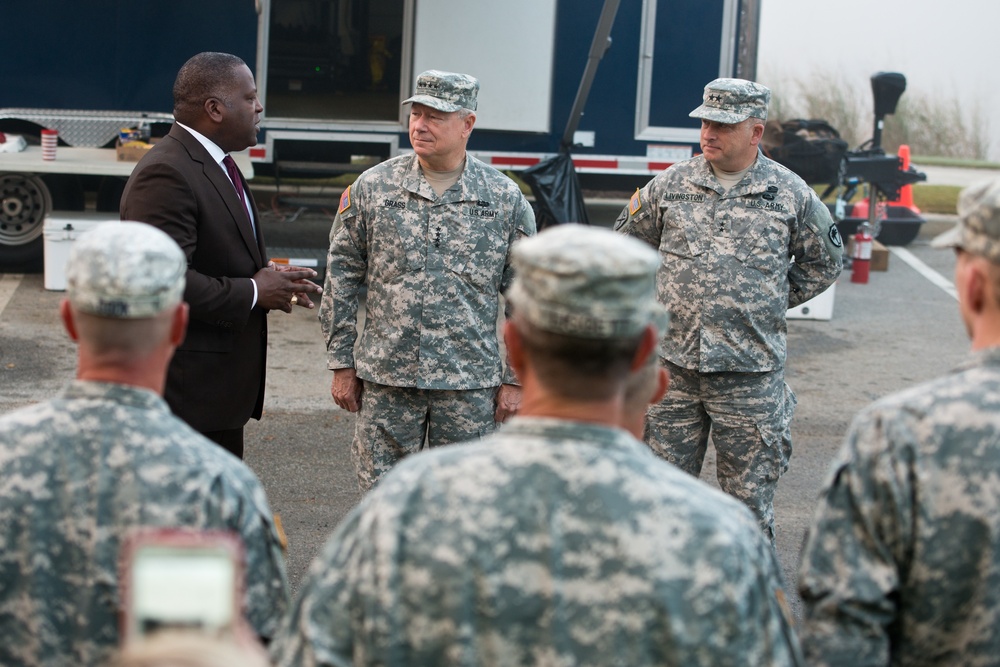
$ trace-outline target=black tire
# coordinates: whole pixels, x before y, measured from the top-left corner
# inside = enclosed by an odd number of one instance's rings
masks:
[[[0,273],[41,273],[44,269],[44,251],[43,238],[39,238],[27,244],[15,246],[0,245]]]
[[[35,272],[41,270],[43,257],[43,229],[45,216],[52,208],[52,201],[49,189],[44,181],[36,175],[0,172],[0,269],[10,272]]]

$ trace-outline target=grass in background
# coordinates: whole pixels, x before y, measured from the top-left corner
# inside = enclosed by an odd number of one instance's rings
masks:
[[[917,184],[912,186],[913,198],[913,203],[922,213],[950,215],[957,214],[957,202],[959,194],[963,188],[959,186]],[[868,195],[863,188],[859,188],[852,198],[851,204],[863,199]],[[811,187],[820,195],[826,190],[826,185],[817,184]],[[831,204],[834,200],[836,195],[830,195],[825,201]]]
[[[957,200],[962,188],[957,186],[939,185],[924,185],[913,185],[913,193],[914,205],[924,213],[935,214],[957,214]]]

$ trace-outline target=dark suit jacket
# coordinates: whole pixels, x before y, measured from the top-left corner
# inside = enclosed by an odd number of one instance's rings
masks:
[[[184,297],[190,306],[191,319],[185,340],[176,352],[169,367],[165,397],[173,412],[201,432],[240,428],[252,417],[259,420],[263,405],[267,335],[265,311],[258,306],[251,309],[253,294],[251,278],[268,261],[258,221],[256,239],[238,195],[226,174],[194,136],[177,124],[140,160],[126,184],[119,211],[122,219],[149,223],[163,230],[179,244],[189,260]]]

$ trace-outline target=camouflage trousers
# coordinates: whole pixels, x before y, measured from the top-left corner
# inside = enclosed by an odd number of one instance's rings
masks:
[[[364,381],[361,406],[357,416],[352,452],[362,493],[366,492],[401,459],[424,448],[452,444],[484,437],[497,429],[494,419],[497,388],[462,390],[429,390],[400,387],[392,387]]]
[[[700,475],[710,435],[716,451],[718,483],[723,491],[740,500],[754,512],[764,533],[774,543],[774,522],[773,499],[779,477],[787,468],[791,450],[790,424],[796,403],[795,395],[785,383],[783,370],[760,373],[705,373],[683,368],[662,360],[671,377],[669,391],[660,403],[649,408],[644,440],[656,454],[696,477]]]

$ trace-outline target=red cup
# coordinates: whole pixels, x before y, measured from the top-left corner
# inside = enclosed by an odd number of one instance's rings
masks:
[[[54,160],[56,156],[56,149],[58,142],[58,130],[45,129],[41,131],[41,140],[42,156],[43,160]]]

